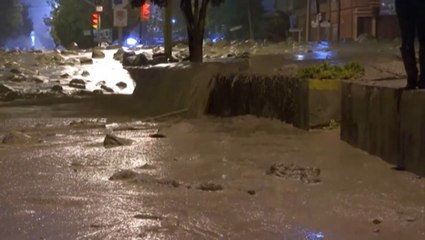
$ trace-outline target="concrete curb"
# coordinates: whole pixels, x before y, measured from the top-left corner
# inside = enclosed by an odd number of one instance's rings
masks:
[[[420,104],[425,102],[425,91],[405,91],[398,87],[389,86],[384,83],[376,85],[371,85],[370,83],[357,81],[343,81],[342,86],[342,93],[341,110],[342,114],[341,125],[341,139],[353,146],[364,150],[373,155],[377,155],[386,161],[400,168],[408,170],[421,175],[425,175],[425,106]]]

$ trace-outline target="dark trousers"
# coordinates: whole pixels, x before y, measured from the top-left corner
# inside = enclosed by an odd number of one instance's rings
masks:
[[[417,80],[418,70],[416,64],[415,49],[414,44],[416,35],[418,39],[420,48],[419,52],[420,68],[421,77],[420,78],[420,83],[425,84],[425,0],[395,0],[396,10],[401,31],[402,44],[401,49],[400,48],[409,83],[417,86]]]

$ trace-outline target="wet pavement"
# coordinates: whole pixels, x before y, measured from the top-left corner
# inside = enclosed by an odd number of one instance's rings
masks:
[[[11,118],[5,115],[0,120],[0,136],[11,134],[0,147],[0,235],[2,239],[304,239],[312,240],[325,239],[425,239],[425,180],[407,172],[396,171],[388,164],[340,141],[338,130],[317,130],[306,132],[274,120],[260,119],[251,116],[223,119],[213,118],[187,119],[171,118],[148,122],[130,118],[118,120],[119,114],[93,118],[60,117],[51,110],[51,115],[33,119],[22,112]],[[105,147],[103,143],[107,133],[134,141],[129,146]],[[310,176],[310,169],[314,169],[314,181],[303,181]]]

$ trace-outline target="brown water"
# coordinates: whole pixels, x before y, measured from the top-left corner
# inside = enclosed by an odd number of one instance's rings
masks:
[[[0,136],[13,129],[22,131],[31,137],[0,145],[0,239],[309,239],[356,239],[425,239],[425,180],[409,173],[392,170],[390,165],[377,158],[355,149],[338,140],[338,130],[301,131],[276,121],[247,116],[227,119],[208,118],[192,119],[163,119],[154,123],[110,117],[102,118],[60,118],[53,116],[32,119],[22,113],[11,118],[4,115],[0,121]],[[265,174],[274,163],[293,164],[303,168],[313,167],[320,169],[319,183],[306,183],[297,175],[280,176]],[[134,140],[132,145],[105,149],[103,142],[105,135],[112,132],[121,137]],[[132,170],[135,175],[127,179],[111,181],[109,177],[123,170]],[[211,182],[211,187],[221,186],[221,191],[202,191],[199,187]],[[150,134],[159,130],[167,138],[150,138]]]

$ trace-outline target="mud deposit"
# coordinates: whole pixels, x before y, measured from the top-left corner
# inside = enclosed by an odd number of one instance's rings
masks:
[[[33,118],[21,115],[17,117],[4,117],[0,119],[0,191],[0,238],[9,240],[42,239],[274,239],[303,240],[336,239],[353,240],[384,239],[388,240],[409,239],[425,239],[425,181],[410,173],[392,170],[390,166],[378,158],[370,156],[339,141],[338,130],[327,131],[319,130],[308,132],[295,129],[278,121],[256,118],[251,116],[223,119],[203,118],[192,120],[175,118],[156,122],[148,122],[125,118],[63,118],[57,117]],[[104,146],[105,136],[111,137],[113,148]],[[132,140],[132,144],[115,144],[123,140]],[[166,138],[151,137],[160,133]],[[11,108],[2,110],[6,114]]]

